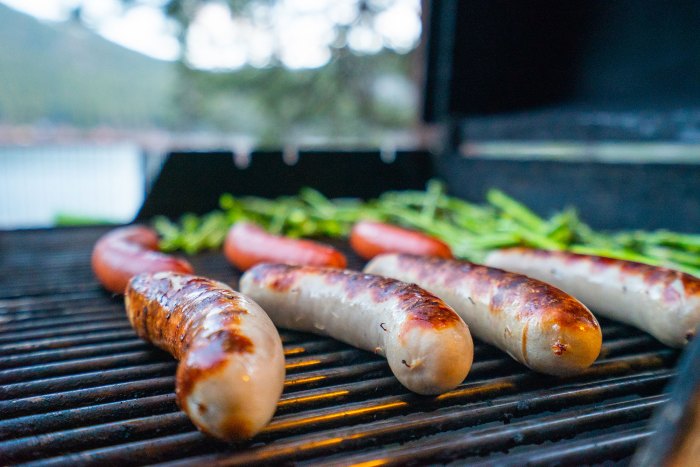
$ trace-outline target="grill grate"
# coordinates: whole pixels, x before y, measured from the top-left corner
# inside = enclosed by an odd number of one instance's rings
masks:
[[[652,435],[646,423],[652,412],[667,399],[661,392],[673,375],[678,352],[663,346],[647,335],[623,325],[603,320],[604,345],[601,359],[579,377],[557,378],[532,373],[495,349],[476,340],[474,366],[464,384],[440,397],[423,397],[409,393],[395,380],[383,359],[326,338],[297,332],[281,331],[288,365],[285,390],[272,423],[251,442],[226,445],[201,435],[176,406],[174,394],[174,362],[171,357],[139,340],[128,325],[121,298],[104,293],[93,277],[89,265],[90,249],[104,228],[0,232],[0,354],[0,462],[37,465],[101,464],[130,465],[152,463],[224,465],[288,463],[314,464],[343,463],[398,464],[453,461],[521,465],[525,463],[628,462],[637,445]],[[218,252],[209,252],[191,258],[197,272],[235,285],[238,276]],[[359,260],[350,254],[351,266],[361,267]]]

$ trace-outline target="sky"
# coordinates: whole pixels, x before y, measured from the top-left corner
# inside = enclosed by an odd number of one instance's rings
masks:
[[[259,67],[266,66],[275,54],[288,68],[316,68],[324,65],[331,58],[331,48],[338,45],[334,25],[351,25],[346,44],[358,53],[373,54],[386,47],[402,53],[412,50],[417,44],[421,33],[420,0],[376,0],[372,2],[383,9],[370,23],[356,17],[358,0],[279,0],[270,8],[259,6],[253,10],[253,14],[242,17],[232,17],[226,6],[215,0],[205,3],[198,9],[187,36],[184,52],[176,37],[177,26],[163,14],[160,8],[166,0],[137,0],[132,7],[125,8],[119,0],[0,0],[1,3],[45,21],[65,21],[73,9],[80,6],[85,24],[107,39],[131,49],[162,60],[175,60],[182,54],[191,66],[202,69],[236,69],[248,64]]]

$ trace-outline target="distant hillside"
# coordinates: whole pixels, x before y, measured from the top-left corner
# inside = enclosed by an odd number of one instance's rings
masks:
[[[127,127],[159,126],[168,123],[172,110],[171,97],[174,89],[176,72],[174,64],[150,58],[117,45],[76,24],[64,23],[44,23],[0,4],[0,123],[14,124],[55,123],[89,126],[103,124]]]

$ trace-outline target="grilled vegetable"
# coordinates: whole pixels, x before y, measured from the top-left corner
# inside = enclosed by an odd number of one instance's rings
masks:
[[[208,248],[220,248],[230,225],[241,220],[253,221],[272,234],[282,234],[289,237],[348,237],[354,224],[364,220],[381,222],[425,233],[447,244],[455,257],[481,263],[491,250],[507,247],[522,246],[540,249],[569,251],[633,261],[677,269],[700,277],[700,235],[679,233],[662,230],[651,232],[640,231],[609,233],[595,231],[582,222],[574,209],[567,208],[545,219],[500,190],[488,191],[486,204],[476,204],[446,195],[443,184],[430,180],[425,191],[406,190],[388,192],[373,200],[345,199],[330,200],[316,190],[304,187],[297,196],[288,196],[272,200],[255,197],[234,197],[226,193],[220,200],[220,209],[201,217],[186,215],[176,224],[164,218],[155,219],[154,225],[162,237],[160,245],[164,251],[180,250],[193,252]]]

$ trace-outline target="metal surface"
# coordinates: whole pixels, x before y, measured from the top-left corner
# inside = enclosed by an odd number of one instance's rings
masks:
[[[659,410],[655,412],[651,425],[658,433],[635,453],[634,464],[641,467],[646,467],[678,465],[695,465],[700,457],[700,368],[698,364],[700,360],[700,339],[694,339],[687,347],[677,365],[678,375],[667,390],[670,400]]]
[[[190,465],[371,463],[398,464],[436,462],[504,463],[513,465],[610,461],[625,464],[640,442],[653,435],[646,425],[651,413],[667,399],[661,392],[673,375],[678,352],[665,347],[641,332],[603,320],[604,346],[600,361],[577,378],[556,378],[533,373],[490,346],[477,342],[473,370],[461,386],[439,397],[422,397],[409,393],[395,380],[383,359],[326,338],[282,330],[287,360],[287,382],[278,410],[270,425],[252,441],[226,446],[199,433],[176,406],[174,394],[175,363],[170,356],[139,340],[128,326],[121,297],[113,297],[102,290],[90,272],[90,248],[104,229],[87,228],[0,233],[0,464],[63,465],[76,464],[131,465],[163,462]],[[238,273],[215,251],[190,258],[199,273],[236,285]],[[351,267],[361,267],[359,260],[351,255]]]

